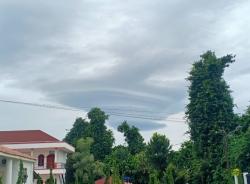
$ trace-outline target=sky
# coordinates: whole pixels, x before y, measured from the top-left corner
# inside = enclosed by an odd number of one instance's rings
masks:
[[[214,51],[218,57],[228,54],[236,54],[236,61],[225,71],[225,78],[229,85],[236,105],[235,112],[243,113],[249,103],[250,97],[249,93],[250,65],[248,58],[250,54],[250,41],[249,37],[250,29],[250,1],[244,0],[219,0],[215,1],[195,0],[191,1],[183,0],[84,0],[71,1],[67,0],[22,0],[0,0],[0,100],[10,100],[55,105],[83,109],[79,112],[51,109],[4,103],[0,103],[0,116],[1,130],[41,129],[57,137],[62,139],[71,127],[76,117],[86,117],[86,112],[92,107],[100,107],[111,115],[106,125],[115,132],[116,144],[123,144],[124,140],[122,135],[116,131],[118,125],[125,120],[139,128],[147,142],[155,131],[167,135],[175,148],[188,138],[187,132],[188,127],[184,120],[185,108],[188,102],[188,83],[186,79],[194,61],[199,60],[199,56],[208,50]],[[131,116],[151,117],[153,120],[130,117]],[[115,116],[111,114],[122,114],[123,116]]]

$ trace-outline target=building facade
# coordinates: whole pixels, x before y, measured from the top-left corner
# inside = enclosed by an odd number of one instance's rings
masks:
[[[57,180],[57,184],[65,184],[65,175],[66,171],[65,166],[67,158],[67,154],[74,152],[74,148],[68,144],[57,139],[51,136],[40,130],[29,130],[27,131],[0,131],[0,144],[11,149],[13,149],[31,157],[35,158],[36,160],[34,164],[34,172],[40,175],[44,182],[49,178],[50,170],[52,169],[53,176]]]
[[[34,168],[35,158],[19,152],[15,150],[10,149],[6,147],[0,146],[0,176],[3,184],[13,184],[17,182],[19,170],[20,161],[24,162],[23,163],[24,170],[24,174],[26,179],[26,183],[28,184],[32,184],[33,182],[33,172]]]

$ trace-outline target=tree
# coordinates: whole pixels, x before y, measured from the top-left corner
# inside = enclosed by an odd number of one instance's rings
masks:
[[[159,180],[157,171],[153,170],[155,171],[151,171],[153,172],[150,174],[149,180],[149,184],[160,184],[160,180]]]
[[[250,128],[245,132],[241,132],[240,134],[232,136],[229,141],[230,142],[229,145],[230,160],[234,169],[239,167],[242,171],[249,171],[250,169],[250,141],[249,143],[250,135]]]
[[[163,172],[167,166],[170,152],[171,148],[169,140],[165,135],[161,135],[157,133],[154,133],[148,144],[146,153],[150,164],[151,164],[153,168],[159,172]]]
[[[76,142],[81,138],[85,138],[90,136],[89,127],[90,129],[89,124],[86,120],[81,118],[77,118],[74,123],[73,126],[67,134],[65,138],[64,137],[64,141],[74,146],[76,146]]]
[[[43,181],[40,175],[38,175],[37,178],[37,184],[43,184]]]
[[[76,147],[76,144],[79,139],[89,137],[90,135],[90,124],[86,120],[81,118],[77,118],[74,123],[73,126],[67,134],[64,139],[64,141],[70,144],[75,147]],[[74,173],[75,171],[73,167],[73,165],[72,154],[69,154],[67,158],[66,165],[66,176],[65,178],[67,183],[74,183],[75,181]]]
[[[77,139],[78,140],[82,138],[91,137],[92,137],[94,141],[91,147],[91,152],[97,160],[103,161],[106,155],[110,154],[112,150],[113,142],[114,144],[114,139],[112,131],[108,130],[105,124],[106,120],[108,120],[108,115],[105,114],[105,112],[98,108],[92,108],[88,114],[88,116],[89,122],[81,118],[77,118],[73,126],[64,139],[66,142],[74,146],[76,146]]]
[[[174,178],[175,184],[189,183],[193,183],[192,182],[194,179],[191,180],[190,177],[196,175],[197,173],[197,163],[199,163],[199,159],[198,161],[194,152],[194,146],[192,141],[185,141],[181,146],[181,148],[177,151],[175,151],[171,152],[170,166],[172,163],[175,169]],[[195,182],[198,183],[200,182]]]
[[[23,161],[21,160],[20,159],[19,166],[18,179],[16,184],[22,184],[26,182],[25,173],[25,171],[23,165]]]
[[[117,170],[120,176],[129,175],[131,175],[133,168],[133,160],[132,156],[127,148],[127,147],[122,146],[118,146],[113,149],[111,154],[110,155],[106,157],[105,162],[111,170]]]
[[[243,133],[247,131],[248,131],[248,130],[250,126],[250,107],[248,107],[245,113],[240,117],[238,117],[238,121],[241,128],[241,130]]]
[[[118,169],[115,167],[114,166],[112,177],[112,184],[122,184],[122,182]]]
[[[105,157],[106,156],[111,153],[112,149],[112,146],[114,142],[114,139],[112,131],[108,130],[105,124],[105,122],[108,118],[108,117],[105,113],[105,112],[98,108],[94,108],[88,113],[88,117],[90,120],[90,133],[91,131],[90,137],[92,137],[94,141],[91,147],[91,152],[97,160],[103,161]]]
[[[134,181],[132,182],[135,184],[148,184],[149,182],[149,175],[151,170],[150,165],[148,161],[145,150],[133,156],[134,171],[133,174]]]
[[[76,147],[76,144],[79,139],[84,138],[91,137],[93,140],[93,142],[90,149],[93,154],[95,159],[102,161],[107,155],[111,153],[112,147],[114,140],[112,132],[109,129],[108,131],[105,122],[108,117],[105,113],[98,108],[94,108],[88,113],[88,117],[90,121],[91,122],[87,122],[85,119],[79,118],[77,118],[73,126],[64,139],[66,142]],[[73,166],[74,165],[74,161],[72,158],[72,154],[69,154],[68,157],[66,164],[66,182],[69,183],[74,183],[75,181],[75,170]]]
[[[73,168],[74,166],[75,172],[75,182],[81,184],[93,184],[95,180],[96,179],[104,175],[103,170],[103,165],[99,162],[95,162],[93,154],[90,153],[91,144],[93,144],[93,139],[92,138],[88,138],[84,139],[81,139],[77,141],[76,153],[73,153],[72,158],[74,161]]]
[[[47,179],[45,183],[48,184],[56,184],[56,179],[55,181],[52,173],[52,169],[50,169],[50,174],[48,179]]]
[[[186,115],[188,119],[190,135],[194,145],[194,150],[198,158],[203,160],[201,169],[205,169],[202,172],[207,174],[203,175],[202,184],[209,183],[214,183],[218,182],[216,178],[218,174],[215,173],[218,167],[225,165],[225,162],[228,162],[227,157],[223,157],[227,152],[227,140],[226,140],[228,133],[234,129],[236,125],[233,121],[234,117],[233,108],[234,107],[232,97],[231,98],[229,87],[223,78],[224,69],[229,66],[229,64],[234,62],[234,58],[231,54],[218,59],[213,52],[209,51],[201,56],[201,60],[194,63],[188,80],[191,83],[189,87],[189,103],[187,106]],[[220,158],[225,158],[226,160],[224,160]]]
[[[128,147],[128,148],[131,154],[134,155],[142,151],[145,147],[144,139],[143,138],[139,132],[139,129],[137,127],[133,126],[130,127],[128,123],[125,121],[120,125],[118,127],[118,131],[124,134],[125,138],[126,143],[127,141]]]
[[[75,184],[75,170],[73,166],[74,165],[74,161],[72,157],[73,154],[71,154],[73,153],[69,154],[68,153],[65,167],[66,171],[65,178],[67,184]]]
[[[175,184],[174,179],[174,172],[175,168],[174,168],[173,164],[169,164],[164,174],[163,179],[164,180],[163,183],[166,184]]]

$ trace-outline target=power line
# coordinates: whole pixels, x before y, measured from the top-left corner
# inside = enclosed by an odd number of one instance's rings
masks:
[[[45,108],[56,109],[62,110],[77,111],[83,111],[79,109],[70,108],[61,106],[58,106],[46,104],[33,103],[20,101],[4,100],[0,99],[0,102],[6,103],[10,103],[14,104],[23,105],[32,106]]]
[[[52,105],[48,104],[43,104],[26,102],[22,101],[6,100],[0,99],[0,102],[4,103],[8,103],[22,105],[37,107],[54,109],[61,110],[74,111],[74,112],[78,111],[79,112],[84,110],[88,110],[92,107],[81,107],[81,109],[77,108],[73,108],[61,106]],[[106,114],[107,113],[110,115],[121,117],[127,117],[132,118],[149,120],[160,121],[166,121],[181,122],[185,122],[185,120],[181,120],[170,118],[160,117],[148,116],[137,114],[129,113],[125,113],[117,112],[106,110]],[[142,110],[141,112],[143,112]]]

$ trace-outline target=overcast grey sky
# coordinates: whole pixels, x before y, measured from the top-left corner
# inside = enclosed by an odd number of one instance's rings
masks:
[[[0,0],[0,99],[24,101],[62,105],[76,108],[97,106],[121,111],[125,113],[167,118],[171,117],[179,119],[183,117],[187,100],[187,88],[188,84],[185,80],[193,62],[199,59],[199,55],[208,50],[214,50],[219,57],[229,53],[236,54],[236,62],[227,69],[225,77],[231,87],[238,112],[242,112],[249,104],[250,94],[249,96],[250,64],[248,58],[250,54],[250,15],[250,1],[221,0],[213,1],[195,0],[191,1],[183,0],[86,0],[71,1],[63,0],[36,0]],[[84,116],[85,113],[28,107],[17,105],[0,103],[0,121],[2,130],[17,129],[42,129],[62,139],[76,117]],[[169,121],[157,121],[111,116],[108,124],[110,128],[115,129],[122,120],[127,120],[141,129],[146,141],[156,131],[166,134],[174,144],[181,142],[185,138],[184,134],[187,129],[185,123]],[[114,132],[119,144],[123,138],[119,133]]]

